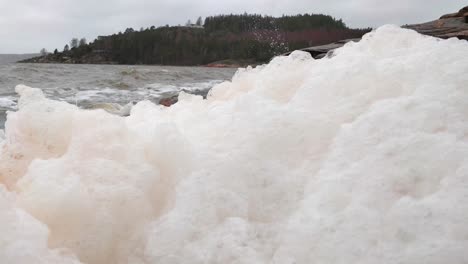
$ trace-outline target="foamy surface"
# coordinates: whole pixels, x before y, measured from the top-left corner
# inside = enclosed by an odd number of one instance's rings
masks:
[[[182,93],[177,104],[167,109],[145,100],[136,104],[128,117],[112,115],[102,110],[83,110],[74,105],[47,99],[41,90],[22,86],[15,87],[19,94],[18,111],[8,114],[0,161],[0,263],[139,263],[468,263],[468,42],[454,39],[440,40],[392,26],[385,26],[365,36],[360,43],[350,43],[338,50],[332,58],[314,60],[307,53],[295,52],[288,57],[278,57],[267,65],[238,71],[232,80],[215,86],[207,99]]]

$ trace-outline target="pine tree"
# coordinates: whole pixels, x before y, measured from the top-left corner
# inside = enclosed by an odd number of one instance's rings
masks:
[[[196,24],[196,25],[201,26],[202,26],[202,17],[201,16],[197,19]]]

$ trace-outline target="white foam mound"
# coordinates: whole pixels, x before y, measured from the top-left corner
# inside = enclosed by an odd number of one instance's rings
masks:
[[[314,60],[307,53],[295,52],[290,57],[278,57],[266,66],[238,71],[232,81],[217,85],[206,99],[181,93],[179,103],[167,109],[146,101],[136,104],[129,117],[114,116],[102,110],[81,110],[72,105],[46,99],[40,90],[18,85],[19,111],[9,114],[0,159],[0,241],[0,263],[70,263],[78,261],[91,264],[118,263],[416,263],[468,263],[468,42],[453,39],[439,40],[392,26],[385,26],[365,36],[361,42],[347,44],[330,59]]]

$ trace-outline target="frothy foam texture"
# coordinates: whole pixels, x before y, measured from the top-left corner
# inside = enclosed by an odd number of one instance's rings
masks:
[[[468,43],[457,39],[439,40],[392,26],[384,26],[365,36],[361,42],[348,44],[329,58],[314,61],[307,53],[295,52],[288,57],[278,57],[265,66],[240,70],[231,81],[217,85],[203,101],[201,97],[182,93],[177,104],[167,109],[145,100],[134,106],[129,117],[114,116],[102,110],[83,110],[66,103],[46,99],[40,90],[21,86],[15,88],[21,97],[18,103],[19,110],[8,115],[0,160],[0,263],[133,263],[137,264],[162,263],[468,263],[468,115]]]

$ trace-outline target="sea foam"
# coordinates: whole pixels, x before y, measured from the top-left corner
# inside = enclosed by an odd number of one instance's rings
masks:
[[[47,99],[39,89],[17,86],[19,110],[8,114],[0,161],[0,263],[139,263],[468,263],[468,42],[456,39],[440,40],[393,26],[384,26],[367,35],[358,43],[349,43],[329,58],[315,60],[306,53],[296,51],[287,57],[277,57],[267,65],[239,70],[231,81],[214,86],[207,98],[181,93],[177,104],[167,108],[145,101],[136,104],[128,117],[112,115],[102,110],[83,110],[73,105]]]

